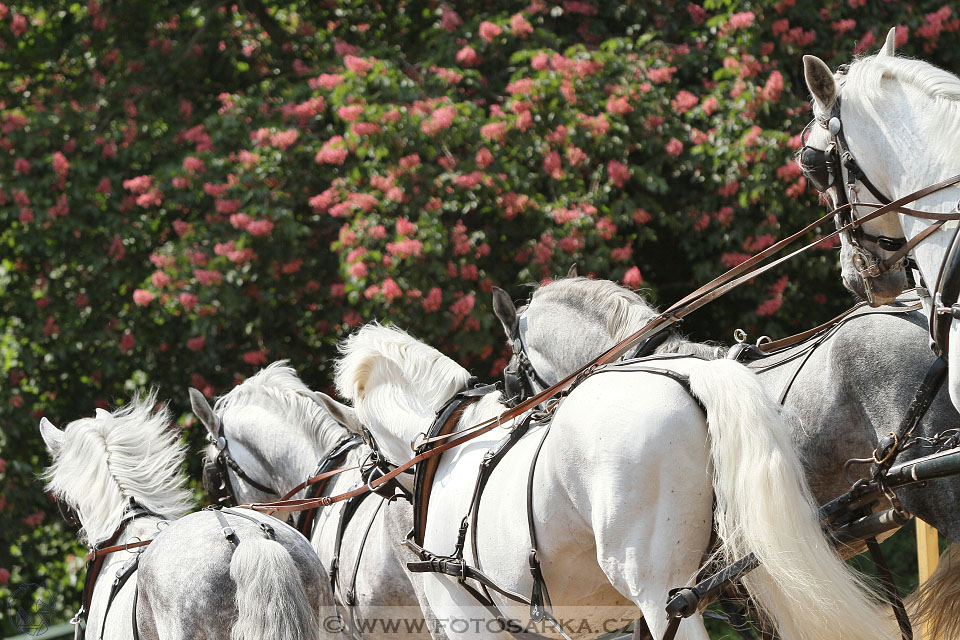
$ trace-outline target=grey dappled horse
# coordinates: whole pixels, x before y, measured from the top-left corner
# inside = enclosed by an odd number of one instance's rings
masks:
[[[234,533],[232,540],[225,537],[221,520],[211,510],[191,513],[192,497],[181,469],[185,454],[166,408],[154,411],[155,398],[151,393],[112,413],[98,409],[96,417],[76,420],[60,430],[44,418],[39,429],[53,461],[44,474],[55,497],[78,515],[82,538],[90,544],[111,541],[100,547],[127,544],[154,538],[148,546],[108,553],[93,586],[86,628],[88,638],[114,640],[139,637],[143,640],[215,639],[250,640],[309,640],[321,637],[319,619],[321,603],[329,599],[325,573],[307,541],[296,530],[253,511],[239,511],[250,518],[220,513]],[[137,560],[139,566],[109,603],[112,584],[119,568]],[[271,523],[272,535],[255,523],[260,521]]]
[[[273,492],[260,491],[230,469],[229,483],[240,503],[274,501],[316,472],[319,462],[353,434],[340,423],[357,424],[351,408],[307,388],[285,361],[275,362],[218,399],[213,410],[198,392],[191,391],[192,408],[214,437],[224,436],[230,453],[246,476],[266,486]],[[389,500],[370,493],[355,508],[342,535],[342,542],[338,553],[336,538],[345,509],[353,510],[344,502],[316,511],[310,540],[327,571],[338,574],[335,589],[341,617],[327,619],[324,626],[367,638],[418,637],[445,637],[441,627],[431,615],[425,618],[420,606],[422,575],[408,573],[405,563],[415,557],[400,544],[412,526],[412,509],[406,500]],[[359,469],[333,476],[323,495],[335,495],[362,485]],[[372,450],[361,443],[349,450],[338,466],[353,467],[365,461]],[[218,454],[213,444],[206,452],[210,460]],[[320,396],[335,416],[316,401]]]
[[[934,357],[929,347],[925,316],[920,312],[885,313],[881,310],[863,309],[856,312],[807,355],[802,344],[749,365],[773,394],[784,399],[785,413],[812,492],[822,504],[850,488],[841,471],[847,459],[870,457],[880,437],[896,429]],[[641,327],[658,312],[643,297],[612,282],[573,277],[554,281],[536,290],[527,305],[518,310],[506,292],[494,290],[494,309],[513,345],[521,332],[524,348],[539,376],[551,384],[578,369]],[[905,509],[932,525],[956,544],[960,539],[960,476],[932,481],[927,487],[907,486],[896,491]],[[938,395],[916,434],[929,438],[951,427],[960,427],[960,417],[945,392]],[[941,563],[940,577],[954,586],[939,585],[949,602],[941,601],[940,606],[960,607],[960,565],[953,556],[955,549]],[[660,353],[683,352],[714,358],[716,347],[693,343],[674,335],[656,350]],[[897,461],[909,460],[930,452],[915,446],[903,452]],[[868,465],[853,466],[854,477],[864,477],[869,470]]]

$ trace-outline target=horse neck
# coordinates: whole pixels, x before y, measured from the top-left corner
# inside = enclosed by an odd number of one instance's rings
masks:
[[[904,82],[889,80],[884,83],[885,90],[872,100],[860,95],[844,96],[842,106],[843,125],[851,151],[869,178],[891,199],[898,199],[919,189],[960,173],[960,159],[951,136],[944,136],[944,127],[951,131],[956,125],[946,125],[942,120],[943,109],[933,106],[934,100],[919,89]],[[907,206],[930,212],[949,212],[957,206],[960,188],[952,187],[934,193]],[[906,236],[912,237],[928,226],[931,222],[901,214],[900,223]],[[860,197],[867,202],[876,200],[866,189],[861,189]],[[927,245],[938,245],[943,234],[937,233]]]

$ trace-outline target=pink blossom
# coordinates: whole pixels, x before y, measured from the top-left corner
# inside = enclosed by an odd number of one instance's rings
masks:
[[[65,176],[70,166],[69,162],[63,153],[58,151],[53,154],[52,163],[55,174],[61,177]]]
[[[400,258],[404,258],[412,256],[418,256],[422,253],[423,245],[421,241],[411,238],[405,238],[396,242],[387,243],[386,248],[389,254],[394,257]]]
[[[686,10],[696,24],[702,24],[706,20],[707,12],[700,6],[691,2],[687,4]]]
[[[490,150],[485,147],[478,151],[475,157],[475,162],[479,168],[484,169],[490,165],[493,162],[494,158]]]
[[[22,175],[25,175],[29,173],[31,167],[29,162],[24,158],[18,158],[14,163],[14,171]]]
[[[584,151],[578,147],[574,146],[571,146],[567,148],[565,153],[567,161],[570,166],[576,167],[582,164],[588,157]]]
[[[151,175],[143,175],[123,181],[124,188],[136,194],[144,194],[151,188],[153,184]]]
[[[162,288],[168,285],[172,281],[171,277],[163,271],[157,270],[151,276],[151,281],[154,286],[158,288]]]
[[[633,216],[633,220],[638,224],[644,224],[650,221],[652,217],[647,211],[642,208],[639,208],[634,211]]]
[[[419,166],[420,162],[420,158],[418,154],[414,153],[400,158],[399,163],[400,168],[404,170],[409,170]]]
[[[698,102],[698,97],[686,90],[681,90],[671,102],[673,109],[678,113],[683,113],[695,106]]]
[[[182,163],[183,169],[191,174],[205,171],[205,165],[203,161],[193,156],[187,156]]]
[[[318,76],[308,81],[308,83],[311,89],[316,90],[321,88],[326,89],[332,89],[343,83],[343,76],[336,74],[321,74]]]
[[[10,28],[14,35],[18,37],[27,31],[27,22],[25,17],[21,14],[15,14],[11,20],[11,24]]]
[[[273,221],[266,219],[251,221],[246,227],[247,232],[254,236],[269,236],[272,232],[274,225]]]
[[[647,70],[647,76],[651,82],[658,83],[669,82],[678,68],[674,66],[669,67],[664,67]]]
[[[701,103],[701,107],[705,113],[708,116],[715,112],[719,105],[717,98],[713,96],[710,96]]]
[[[210,286],[222,284],[223,276],[220,272],[212,270],[196,269],[192,273],[199,283],[205,286]]]
[[[146,306],[155,299],[155,295],[148,290],[140,289],[136,289],[133,294],[133,300],[136,305],[141,306]]]
[[[136,204],[142,207],[158,206],[162,203],[163,197],[159,189],[154,188],[143,194],[139,195],[136,199]]]
[[[441,28],[447,31],[452,32],[456,30],[462,23],[462,19],[456,11],[447,5],[445,3],[441,8]]]
[[[559,179],[563,177],[563,170],[561,164],[561,159],[559,153],[555,150],[553,150],[545,156],[543,163],[543,171],[555,179]]]
[[[392,278],[387,278],[383,283],[381,289],[384,296],[388,303],[403,295],[403,292],[397,283]]]
[[[196,295],[186,292],[180,293],[178,298],[180,303],[184,308],[188,312],[192,310],[198,301],[198,297]]]
[[[421,303],[425,311],[429,313],[438,311],[441,307],[442,303],[442,291],[437,287],[433,287],[422,301]]]
[[[251,169],[259,163],[260,157],[258,154],[250,152],[246,150],[241,150],[237,155],[237,161],[247,169]]]
[[[223,195],[230,186],[226,184],[220,184],[220,185],[209,183],[204,183],[203,188],[204,192],[208,195],[217,198]]]
[[[368,272],[366,265],[362,262],[358,262],[351,265],[349,269],[349,273],[351,277],[357,278],[361,278],[366,276]]]
[[[496,37],[500,36],[503,32],[502,28],[492,22],[486,21],[482,21],[479,27],[479,36],[485,41],[489,43],[493,41]]]
[[[460,49],[455,56],[456,61],[466,66],[474,66],[478,60],[478,56],[475,50],[468,45]]]
[[[45,517],[45,512],[39,511],[23,518],[23,522],[29,526],[34,528],[40,525],[44,521]]]
[[[454,179],[454,183],[458,186],[464,188],[471,188],[477,185],[482,181],[484,174],[478,170],[467,174],[459,176]]]
[[[499,121],[495,121],[487,124],[481,127],[480,132],[483,138],[490,140],[502,141],[506,134],[506,130],[507,126],[505,122]]]
[[[472,310],[475,304],[476,299],[473,294],[469,294],[462,297],[450,306],[450,312],[456,317],[462,318],[468,315]]]
[[[551,215],[557,224],[563,224],[579,219],[581,214],[579,210],[575,208],[571,208],[567,209],[563,208],[558,208],[553,211]]]
[[[358,120],[363,113],[364,109],[363,105],[351,105],[347,106],[343,106],[338,109],[338,116],[345,121],[352,122]]]
[[[643,279],[640,270],[636,265],[627,270],[622,279],[623,284],[628,287],[636,288],[642,285]]]
[[[397,234],[404,236],[409,236],[415,234],[417,229],[415,224],[411,222],[406,218],[399,218],[395,224]]]
[[[534,80],[530,78],[522,78],[508,84],[505,90],[512,95],[518,95],[527,96],[531,94],[535,86]],[[526,103],[514,103],[517,104],[527,104],[527,110],[529,110],[529,105]]]
[[[368,230],[368,237],[376,240],[380,240],[385,238],[387,234],[385,227],[382,225],[375,225]]]
[[[265,364],[267,360],[265,352],[260,350],[251,351],[245,352],[242,356],[243,361],[252,366],[259,366]]]
[[[665,146],[665,150],[669,155],[674,156],[678,156],[683,150],[683,145],[680,141],[675,138],[671,138],[669,142]]]
[[[122,334],[120,341],[119,346],[122,351],[127,352],[131,351],[136,345],[136,341],[133,335],[128,331]]]
[[[346,55],[344,58],[344,65],[349,70],[356,73],[365,73],[371,69],[372,65],[370,61],[362,58],[351,55]]]
[[[536,70],[543,70],[547,68],[549,63],[549,58],[546,53],[541,51],[536,54],[531,60],[531,67]]]
[[[299,134],[296,129],[287,129],[289,130],[280,131],[275,133],[270,136],[270,141],[271,145],[282,150],[285,150],[297,141]]]
[[[732,14],[727,22],[727,26],[731,29],[739,29],[748,27],[754,22],[755,14],[751,10]]]
[[[897,25],[895,33],[895,46],[898,48],[903,47],[907,43],[909,34],[909,27],[906,25]]]
[[[338,135],[330,138],[317,153],[314,160],[319,164],[329,164],[342,165],[347,158],[348,152],[343,137]]]
[[[632,255],[632,246],[628,244],[627,246],[611,250],[610,254],[613,261],[618,262],[624,262],[628,260]]]
[[[623,187],[624,183],[630,178],[630,171],[627,165],[616,160],[610,160],[607,166],[607,171],[609,179],[616,187]]]
[[[517,13],[512,16],[510,20],[510,28],[514,35],[520,37],[525,37],[533,32],[533,28],[522,14]]]
[[[784,82],[783,77],[780,71],[774,70],[766,82],[762,91],[762,95],[765,100],[773,102],[778,102],[782,94],[784,87]]]
[[[607,101],[606,106],[606,110],[610,113],[621,115],[632,112],[633,108],[629,103],[626,97],[615,97],[611,96]]]
[[[451,126],[457,114],[456,106],[452,105],[445,105],[434,110],[431,114],[429,118],[421,122],[421,128],[424,133],[432,136],[437,134],[438,132]]]
[[[205,344],[205,336],[199,336],[198,337],[194,337],[187,340],[186,343],[187,348],[193,351],[200,351],[204,348]]]
[[[856,19],[844,19],[842,20],[836,21],[831,24],[833,30],[839,34],[841,34],[851,30],[856,27]]]
[[[0,567],[0,585],[4,585],[8,583],[10,575],[10,571],[6,568]]]

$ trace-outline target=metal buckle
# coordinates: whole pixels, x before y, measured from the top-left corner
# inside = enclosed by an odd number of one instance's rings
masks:
[[[82,605],[79,610],[75,614],[69,621],[69,624],[74,625],[74,626],[79,625],[84,616],[86,612],[85,608]]]

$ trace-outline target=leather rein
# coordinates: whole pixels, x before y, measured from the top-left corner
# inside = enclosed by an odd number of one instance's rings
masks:
[[[576,380],[601,365],[613,363],[646,339],[650,338],[679,323],[683,317],[712,302],[729,291],[775,268],[784,262],[848,230],[892,211],[903,210],[904,205],[960,182],[960,174],[904,196],[885,205],[861,203],[876,207],[874,211],[841,226],[832,232],[762,266],[759,265],[843,211],[850,208],[851,204],[842,205],[698,288],[655,316],[632,334],[593,360],[551,386],[518,403],[502,413],[471,427],[446,434],[425,438],[412,444],[418,451],[424,444],[437,445],[424,450],[368,484],[338,495],[247,504],[243,507],[265,512],[292,512],[320,507],[326,507],[376,489],[412,468],[419,463],[460,445],[520,416],[564,391]],[[959,220],[960,214],[940,214],[917,211],[917,216],[935,220]],[[327,473],[326,478],[347,470],[338,470]]]

